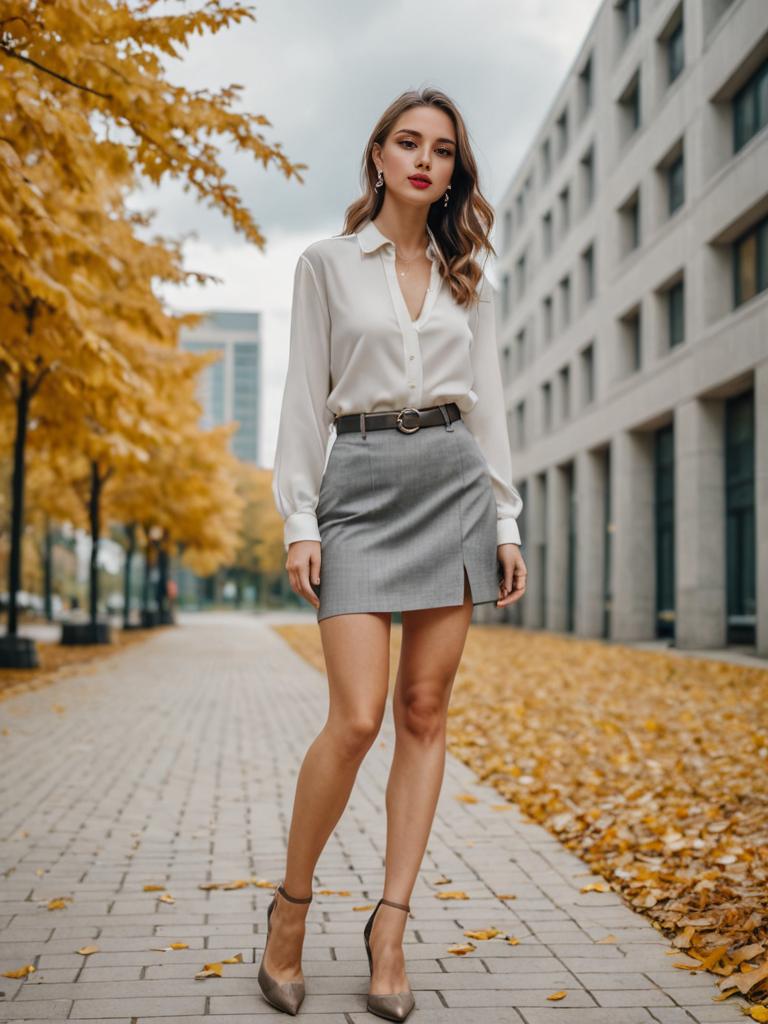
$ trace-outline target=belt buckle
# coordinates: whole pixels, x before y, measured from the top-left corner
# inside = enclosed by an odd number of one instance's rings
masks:
[[[399,431],[406,433],[412,433],[420,429],[420,415],[418,409],[411,407],[405,407],[397,414],[396,424]],[[402,418],[404,414],[410,412],[415,413],[419,422],[413,427],[404,427]]]

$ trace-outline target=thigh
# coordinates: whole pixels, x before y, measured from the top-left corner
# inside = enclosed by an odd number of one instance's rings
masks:
[[[389,680],[391,613],[380,613],[354,613],[333,615],[320,620],[319,624],[329,686],[329,718],[341,722],[381,722],[386,704]]]
[[[394,699],[396,707],[415,701],[447,708],[454,678],[461,659],[473,610],[471,594],[465,570],[464,601],[462,605],[417,610],[403,613],[401,653]]]

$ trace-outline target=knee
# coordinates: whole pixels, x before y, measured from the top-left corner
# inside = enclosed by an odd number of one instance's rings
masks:
[[[409,735],[419,740],[430,741],[435,739],[442,734],[445,728],[446,716],[445,702],[436,697],[414,692],[404,697],[401,704],[400,725]]]
[[[358,714],[348,716],[332,730],[332,736],[335,747],[341,756],[347,759],[357,759],[365,755],[375,740],[379,732],[381,724],[381,717],[376,715]]]

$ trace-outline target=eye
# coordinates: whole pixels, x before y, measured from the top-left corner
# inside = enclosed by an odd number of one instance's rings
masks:
[[[439,147],[437,151],[442,154],[446,157],[450,157],[452,155],[452,151],[444,147]],[[415,145],[414,140],[407,139],[399,140],[399,144],[408,146]]]

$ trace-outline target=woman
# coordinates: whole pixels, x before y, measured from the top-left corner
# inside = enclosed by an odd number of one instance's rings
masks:
[[[344,234],[313,243],[300,256],[295,274],[288,371],[280,419],[273,482],[274,499],[284,521],[287,569],[292,589],[316,607],[330,688],[328,721],[305,755],[297,783],[284,878],[268,910],[268,939],[258,977],[267,1001],[295,1015],[305,995],[300,955],[315,865],[348,800],[360,764],[379,732],[388,693],[390,613],[402,612],[402,650],[393,703],[397,740],[386,794],[387,842],[384,893],[363,930],[371,975],[367,1009],[384,1018],[403,1021],[415,1004],[406,976],[402,944],[410,898],[431,829],[444,772],[447,707],[474,605],[493,602],[501,609],[524,594],[526,573],[516,521],[523,503],[513,484],[490,285],[474,257],[479,250],[493,251],[488,238],[494,214],[478,189],[476,165],[461,115],[444,92],[428,89],[404,93],[386,110],[369,139],[363,162],[363,196],[347,210]]]

